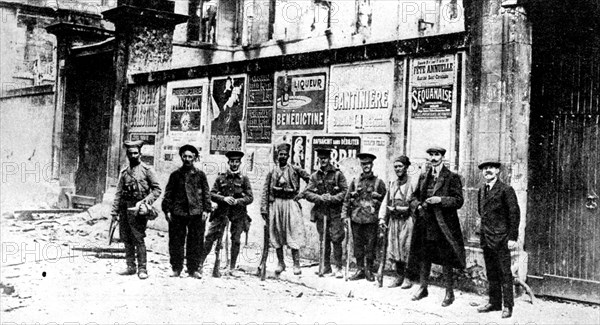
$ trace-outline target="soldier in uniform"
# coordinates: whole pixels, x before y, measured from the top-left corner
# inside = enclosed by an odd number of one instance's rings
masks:
[[[502,299],[504,307],[501,317],[506,318],[511,317],[514,304],[513,291],[513,276],[511,270],[511,262],[510,249],[517,248],[518,231],[520,219],[520,211],[515,191],[511,186],[504,183],[498,179],[501,163],[495,159],[487,159],[478,166],[487,182],[478,192],[478,211],[481,218],[481,245],[483,252],[488,282],[489,303],[477,309],[479,313],[483,313],[502,309]]]
[[[146,247],[144,242],[147,220],[145,216],[138,214],[140,206],[143,202],[152,205],[156,199],[160,196],[161,192],[160,186],[156,176],[154,170],[140,161],[141,156],[140,151],[144,141],[126,141],[124,144],[126,148],[126,154],[129,161],[129,166],[121,171],[113,205],[111,214],[114,219],[119,221],[120,237],[125,246],[126,261],[127,267],[118,273],[121,275],[132,275],[138,272],[139,279],[145,279],[148,277],[147,268]],[[135,259],[137,251],[137,270]]]
[[[425,151],[429,154],[429,161],[431,165],[419,178],[418,184],[413,193],[411,200],[411,207],[416,210],[416,220],[411,247],[411,256],[417,259],[420,263],[420,286],[411,299],[418,300],[428,296],[428,281],[432,262],[442,266],[445,279],[446,293],[441,306],[445,307],[451,305],[455,299],[453,289],[453,268],[465,269],[465,252],[463,238],[457,213],[458,209],[462,207],[463,203],[462,183],[459,175],[452,172],[444,166],[443,161],[446,150],[440,147],[432,147]]]
[[[316,227],[322,243],[325,234],[324,260],[325,262],[323,274],[333,273],[330,262],[331,246],[333,246],[335,274],[336,278],[342,278],[342,243],[344,239],[344,227],[341,218],[341,212],[344,198],[348,188],[346,179],[342,172],[330,163],[331,150],[327,149],[317,149],[317,156],[319,160],[320,168],[312,174],[303,195],[305,199],[314,204],[311,214],[311,221],[316,222]],[[326,229],[324,229],[324,216],[327,216],[327,224]]]
[[[354,254],[357,264],[357,272],[351,276],[349,280],[367,279],[367,281],[375,281],[372,271],[373,264],[375,257],[376,246],[379,218],[378,220],[379,211],[383,198],[386,193],[386,187],[383,181],[373,174],[373,162],[376,156],[369,153],[361,153],[356,156],[360,161],[363,172],[358,179],[354,179],[350,184],[344,200],[342,211],[342,217],[346,223],[351,222],[351,226],[354,242]]]
[[[248,176],[242,174],[240,168],[242,158],[245,153],[238,151],[230,151],[225,154],[228,159],[229,171],[219,174],[211,190],[211,200],[217,203],[217,207],[211,217],[208,232],[205,237],[203,256],[202,262],[206,259],[212,248],[213,243],[218,239],[222,237],[228,221],[230,222],[231,246],[231,256],[229,268],[229,274],[235,269],[237,259],[240,249],[241,242],[240,239],[241,235],[249,226],[250,218],[247,212],[247,206],[253,202],[253,195],[251,185]]]
[[[284,255],[283,247],[286,245],[291,248],[293,261],[293,273],[297,275],[301,274],[299,255],[299,249],[304,243],[304,225],[300,203],[297,201],[302,197],[299,193],[300,187],[300,178],[308,183],[310,178],[310,174],[304,170],[288,163],[290,153],[291,145],[287,143],[283,143],[277,146],[277,159],[278,163],[273,170],[268,173],[265,181],[261,203],[261,215],[264,220],[269,220],[269,225],[270,243],[276,250],[278,261],[278,265],[275,271],[276,275],[278,275],[285,270]]]
[[[202,275],[199,268],[202,255],[205,225],[208,216],[212,210],[209,187],[205,173],[193,165],[194,161],[198,158],[199,152],[194,146],[188,144],[181,147],[179,153],[183,163],[182,167],[174,171],[170,176],[165,191],[162,207],[169,225],[169,252],[172,271],[172,277],[179,277],[183,268],[184,252],[184,246],[186,246],[187,271],[190,277],[200,279]]]

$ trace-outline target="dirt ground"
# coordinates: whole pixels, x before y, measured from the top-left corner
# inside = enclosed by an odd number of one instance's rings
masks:
[[[93,218],[91,214],[83,213],[76,215],[35,215],[29,220],[20,220],[4,215],[1,220],[2,260],[0,277],[2,290],[0,305],[2,323],[113,324],[133,323],[137,324],[262,323],[359,324],[369,323],[444,324],[452,323],[543,324],[596,324],[600,323],[600,310],[598,306],[542,300],[531,306],[527,297],[518,297],[513,318],[501,321],[499,314],[476,314],[475,307],[485,301],[485,297],[459,292],[456,303],[446,308],[439,307],[443,294],[443,288],[431,287],[429,297],[419,302],[410,302],[408,291],[381,289],[366,281],[348,282],[330,277],[320,278],[314,275],[315,267],[303,269],[303,276],[294,276],[288,270],[279,278],[269,277],[265,282],[253,275],[260,253],[260,246],[257,241],[250,242],[242,252],[238,270],[232,275],[214,279],[210,275],[215,254],[210,257],[201,280],[184,277],[170,279],[167,246],[167,233],[149,229],[147,240],[150,278],[143,281],[134,276],[119,276],[115,272],[124,266],[124,259],[77,250],[78,247],[106,247],[106,232],[108,220],[104,218]],[[269,270],[273,270],[275,260],[270,258]]]

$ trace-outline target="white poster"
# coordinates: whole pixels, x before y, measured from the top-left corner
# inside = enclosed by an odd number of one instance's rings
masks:
[[[379,133],[390,132],[390,119],[393,102],[394,76],[394,65],[392,60],[355,64],[335,65],[331,66],[328,100],[328,133],[351,133],[355,132],[366,133]]]

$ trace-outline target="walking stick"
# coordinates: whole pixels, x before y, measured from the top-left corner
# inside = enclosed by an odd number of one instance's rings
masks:
[[[323,226],[322,231],[323,237],[320,243],[320,257],[319,266],[319,270],[318,274],[320,278],[324,276],[325,266],[325,255],[326,247],[327,241],[326,243],[327,231],[327,215],[323,215]]]
[[[347,254],[346,264],[345,275],[345,281],[348,281],[349,275],[350,264],[351,256],[350,252],[351,246],[351,238],[352,234],[351,227],[351,223],[349,219],[347,221],[346,234],[347,250],[346,248]]]
[[[384,223],[384,227],[380,230],[380,238],[381,236],[383,241],[382,245],[381,258],[378,270],[377,276],[378,286],[382,288],[383,282],[383,273],[385,266],[387,250],[388,236],[389,225]]]

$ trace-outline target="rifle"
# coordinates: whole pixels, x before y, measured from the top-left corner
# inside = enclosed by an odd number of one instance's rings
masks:
[[[351,228],[351,223],[349,218],[347,221],[347,226],[345,230],[346,231],[346,235],[347,249],[346,248],[347,254],[346,264],[345,275],[345,281],[348,281],[349,275],[350,264],[351,256],[350,252],[351,244],[351,240],[350,240],[352,235]]]
[[[261,279],[261,281],[264,281],[266,277],[266,264],[268,256],[269,250],[270,239],[269,230],[269,216],[265,221],[264,230],[264,234],[263,249],[261,258],[259,266],[257,271],[257,275],[259,275]]]
[[[220,261],[220,251],[222,248],[223,236],[227,236],[227,232],[225,231],[227,227],[228,222],[227,220],[224,228],[225,228],[222,235],[219,237],[215,246],[215,263],[213,268],[213,272],[212,276],[217,278],[222,276],[221,275],[220,270],[219,270],[221,262]]]
[[[323,277],[324,276],[325,266],[325,254],[327,242],[326,243],[327,231],[327,215],[323,215],[323,227],[322,231],[323,237],[320,243],[320,254],[319,269],[318,273],[319,277]]]
[[[383,272],[385,267],[386,259],[387,248],[388,236],[389,226],[389,222],[388,220],[388,224],[385,224],[383,229],[380,229],[380,238],[381,236],[383,241],[382,244],[381,259],[379,265],[377,276],[377,280],[379,288],[380,287],[382,287],[383,283]]]
[[[108,233],[109,231],[108,238],[108,245],[110,246],[112,244],[115,231],[118,224],[118,220],[117,222],[111,215],[111,220],[109,226]]]

